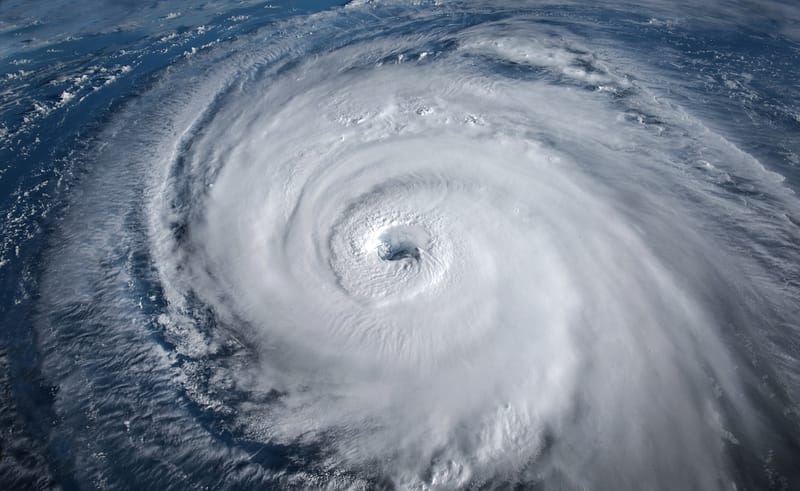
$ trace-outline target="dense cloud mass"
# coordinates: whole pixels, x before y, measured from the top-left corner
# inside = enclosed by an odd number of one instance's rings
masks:
[[[708,5],[692,20],[679,5],[513,3],[497,6],[443,2],[354,2],[325,12],[283,12],[280,5],[213,6],[219,18],[146,38],[76,79],[49,105],[16,126],[3,125],[4,151],[22,158],[48,137],[37,130],[61,112],[98,115],[75,140],[55,179],[41,181],[52,204],[24,215],[20,203],[39,195],[21,192],[6,216],[20,218],[5,230],[0,266],[22,286],[8,287],[6,316],[24,336],[9,328],[0,342],[1,419],[10,429],[1,446],[0,482],[81,487],[289,487],[439,489],[529,487],[551,489],[790,489],[799,485],[798,326],[800,283],[800,172],[797,10],[779,2],[765,4],[759,17],[750,4]],[[163,30],[183,14],[155,5]],[[127,77],[137,77],[111,95],[95,95]],[[36,75],[11,71],[6,84]]]

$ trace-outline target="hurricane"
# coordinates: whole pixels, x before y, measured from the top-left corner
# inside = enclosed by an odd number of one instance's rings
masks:
[[[136,4],[12,2],[0,3],[0,135],[2,206],[0,376],[0,483],[13,489],[791,489],[800,486],[800,97],[800,10],[790,2],[618,2],[520,1],[356,1],[348,2],[155,2],[147,8]]]

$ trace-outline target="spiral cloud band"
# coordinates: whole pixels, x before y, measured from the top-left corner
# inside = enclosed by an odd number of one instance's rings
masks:
[[[724,489],[790,485],[797,476],[797,413],[797,333],[775,334],[797,323],[798,201],[780,174],[768,169],[715,123],[714,114],[686,105],[673,73],[660,69],[608,33],[580,26],[593,12],[571,11],[572,19],[559,20],[559,8],[500,10],[463,6],[353,5],[283,22],[196,53],[164,74],[109,122],[89,156],[95,166],[66,212],[43,274],[37,320],[45,377],[60,379],[53,410],[63,421],[56,434],[74,444],[76,478],[114,483],[125,475],[113,462],[127,460],[140,482],[156,485],[168,479],[199,479],[210,486],[273,485],[296,487],[446,489],[514,486],[566,489]],[[78,329],[68,322],[79,311],[88,316]]]

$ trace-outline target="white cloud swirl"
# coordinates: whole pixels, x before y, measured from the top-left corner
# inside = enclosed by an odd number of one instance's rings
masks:
[[[447,489],[500,482],[542,482],[564,487],[714,489],[734,481],[730,447],[758,442],[760,427],[745,389],[748,382],[728,344],[726,329],[751,313],[735,309],[749,291],[767,298],[779,287],[747,278],[763,269],[727,225],[738,220],[747,231],[763,230],[764,215],[748,216],[744,204],[720,191],[727,175],[743,176],[782,203],[794,203],[778,177],[681,107],[663,98],[647,69],[614,47],[578,38],[567,29],[513,18],[450,31],[419,13],[408,22],[424,24],[426,35],[379,34],[393,24],[352,9],[320,15],[285,27],[290,34],[264,48],[251,39],[238,42],[239,54],[208,60],[209,72],[183,92],[169,84],[153,91],[180,99],[165,128],[148,129],[153,142],[135,147],[147,176],[148,245],[170,308],[159,319],[178,349],[246,398],[215,401],[215,390],[186,383],[188,395],[200,405],[229,415],[238,434],[262,443],[321,447],[316,484],[354,484],[349,475],[383,476],[398,487]],[[217,367],[212,359],[231,338],[246,346],[254,361]],[[197,302],[210,313],[213,334],[194,314]],[[354,32],[336,31],[337,21]]]

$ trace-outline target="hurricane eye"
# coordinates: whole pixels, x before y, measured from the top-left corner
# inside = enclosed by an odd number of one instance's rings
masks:
[[[393,228],[383,232],[379,237],[376,251],[379,257],[385,261],[393,261],[410,260],[419,261],[421,257],[421,251],[410,231],[399,228]]]

